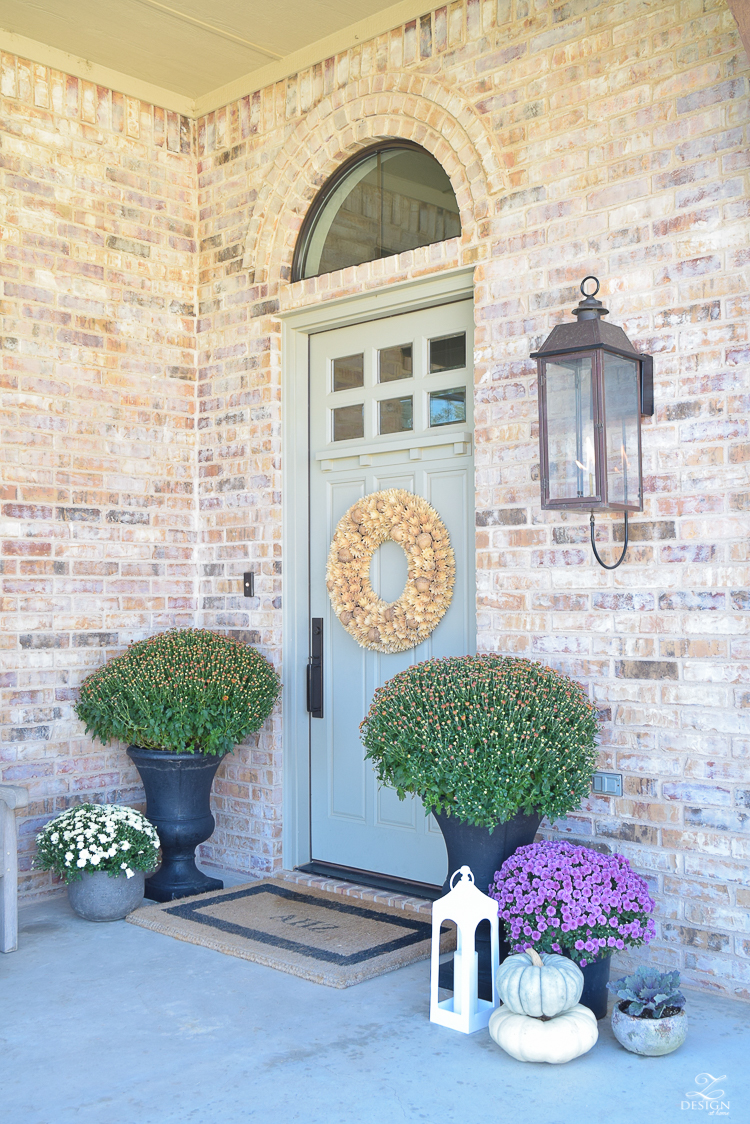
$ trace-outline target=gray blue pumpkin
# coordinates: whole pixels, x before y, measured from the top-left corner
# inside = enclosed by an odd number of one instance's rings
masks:
[[[569,958],[556,954],[538,953],[532,948],[526,952],[515,954],[505,959],[498,969],[496,980],[497,993],[507,1011],[539,1018],[543,1017],[552,1018],[578,1004],[583,988],[584,977],[579,967]]]

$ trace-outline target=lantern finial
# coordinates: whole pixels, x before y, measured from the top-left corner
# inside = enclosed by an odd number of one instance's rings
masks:
[[[582,282],[580,286],[580,290],[584,298],[572,312],[580,320],[598,319],[608,314],[609,310],[604,307],[602,302],[595,299],[600,287],[598,279],[592,275],[588,275]],[[587,281],[595,281],[596,287],[592,293],[587,294],[584,287]]]

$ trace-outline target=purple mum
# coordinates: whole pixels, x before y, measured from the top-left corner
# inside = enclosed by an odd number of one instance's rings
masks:
[[[632,870],[627,859],[619,854],[606,854],[565,842],[544,841],[519,848],[501,867],[487,893],[498,902],[499,916],[504,923],[508,940],[514,951],[522,951],[533,945],[539,951],[562,953],[564,949],[583,966],[601,956],[626,946],[636,947],[651,940],[655,933],[654,920],[648,916],[655,908],[645,880]]]

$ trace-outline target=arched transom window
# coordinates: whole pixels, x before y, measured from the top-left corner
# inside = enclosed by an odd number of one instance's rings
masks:
[[[459,236],[461,232],[458,204],[448,176],[436,159],[419,146],[406,142],[390,141],[368,149],[343,165],[319,193],[302,228],[296,248],[293,272],[294,281],[312,277]]]

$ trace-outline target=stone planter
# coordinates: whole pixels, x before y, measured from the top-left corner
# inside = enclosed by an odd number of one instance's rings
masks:
[[[434,814],[443,835],[448,853],[448,872],[442,893],[449,893],[451,875],[464,864],[471,868],[477,888],[485,894],[502,864],[518,847],[532,843],[542,819],[542,815],[527,815],[518,811],[513,818],[491,829],[461,822],[454,816]],[[476,937],[476,949],[478,953],[479,998],[491,1000],[490,925],[486,920],[478,926]],[[453,990],[453,964],[451,959],[440,967],[440,987]],[[510,947],[500,935],[500,961],[510,954]]]
[[[622,1009],[623,1004],[619,1003],[615,1006],[612,1016],[612,1027],[615,1037],[622,1046],[633,1053],[645,1056],[660,1056],[673,1052],[683,1044],[687,1036],[688,1018],[685,1010],[680,1010],[677,1014],[659,1019],[636,1017],[626,1014]]]
[[[195,848],[210,837],[215,827],[215,821],[210,809],[210,793],[215,773],[222,759],[221,755],[181,754],[130,746],[127,751],[137,768],[143,782],[147,803],[146,815],[158,832],[162,851],[162,859],[160,869],[147,880],[145,890],[147,897],[162,902],[223,888],[223,882],[200,871],[195,864]]]
[[[81,879],[68,883],[68,895],[70,904],[75,913],[86,920],[100,922],[113,921],[122,919],[141,905],[144,897],[145,874],[141,871],[135,871],[130,879],[124,873],[111,877],[105,870],[95,872],[83,872]]]

